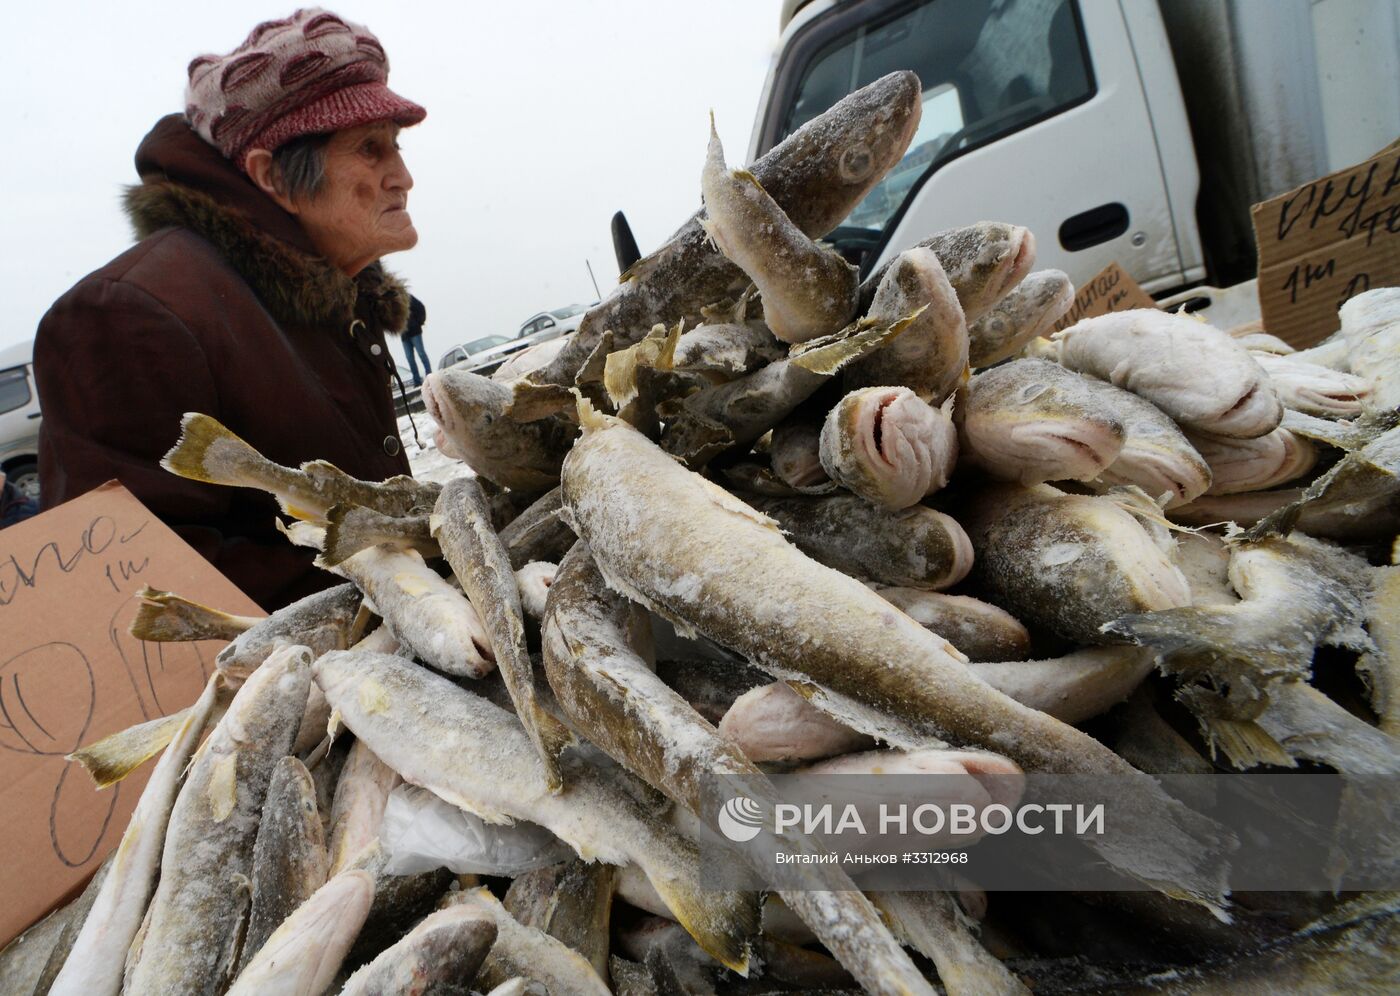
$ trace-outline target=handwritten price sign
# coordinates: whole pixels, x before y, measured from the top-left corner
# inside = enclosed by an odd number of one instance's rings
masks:
[[[118,730],[180,709],[194,702],[212,669],[220,643],[153,644],[137,640],[126,632],[137,608],[136,594],[146,583],[233,612],[260,615],[258,607],[114,481],[79,498],[0,533],[0,786],[6,801],[0,809],[0,837],[6,844],[0,868],[0,945],[18,933],[86,879],[118,841],[145,783],[148,768],[99,793],[79,766],[65,761],[67,753]]]
[[[1337,311],[1346,300],[1373,287],[1400,285],[1400,147],[1394,146],[1354,167],[1330,175],[1253,207],[1252,214],[1259,254],[1258,290],[1265,329],[1297,347],[1312,345],[1338,330]]]

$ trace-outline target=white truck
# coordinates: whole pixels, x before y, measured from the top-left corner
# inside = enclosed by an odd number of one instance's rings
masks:
[[[749,150],[751,161],[846,94],[892,70],[913,69],[923,82],[922,123],[903,160],[828,239],[866,273],[936,231],[991,218],[1026,225],[1037,239],[1037,268],[1062,268],[1079,286],[1115,260],[1157,298],[1206,282],[1222,287],[1250,278],[1256,266],[1249,206],[1375,154],[1400,133],[1400,0],[876,0],[784,0],[781,39],[766,81]]]

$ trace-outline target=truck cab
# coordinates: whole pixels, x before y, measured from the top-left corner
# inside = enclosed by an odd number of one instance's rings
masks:
[[[1354,112],[1362,95],[1395,94],[1400,75],[1394,5],[1332,0],[1175,0],[1160,5],[1149,0],[784,0],[781,40],[764,87],[749,150],[755,159],[841,97],[893,70],[913,69],[923,82],[922,120],[904,159],[827,239],[867,273],[937,231],[987,219],[1028,226],[1037,240],[1037,266],[1063,269],[1078,286],[1115,261],[1157,297],[1208,280],[1223,285],[1251,276],[1255,265],[1249,206],[1374,154],[1400,130],[1400,102],[1370,99],[1365,115]]]
[[[986,219],[1011,221],[1029,227],[1037,240],[1037,266],[1063,268],[1078,285],[1116,260],[1149,291],[1176,287],[1205,277],[1202,247],[1192,216],[1199,183],[1187,122],[1160,16],[1153,4],[1058,0],[814,0],[793,13],[767,82],[750,152],[758,156],[851,91],[893,70],[913,69],[924,87],[921,122],[904,158],[828,239],[867,273],[934,232]],[[1149,108],[1147,90],[1175,92],[1175,99]]]

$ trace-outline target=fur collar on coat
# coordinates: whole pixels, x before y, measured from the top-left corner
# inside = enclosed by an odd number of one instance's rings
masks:
[[[293,325],[333,325],[341,329],[357,318],[377,325],[387,333],[399,334],[407,323],[409,301],[406,287],[376,261],[352,279],[319,256],[310,255],[254,225],[244,213],[224,205],[207,194],[165,178],[148,178],[145,183],[127,189],[123,203],[140,240],[166,227],[183,227],[206,239],[240,273],[279,323]]]

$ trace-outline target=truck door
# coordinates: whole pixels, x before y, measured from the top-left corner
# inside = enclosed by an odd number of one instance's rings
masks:
[[[835,6],[793,29],[775,66],[769,100],[757,133],[760,154],[853,90],[893,70],[913,69],[924,86],[922,120],[905,157],[829,238],[867,272],[936,231],[988,219],[1027,225],[1037,238],[1037,266],[1063,268],[1078,285],[1116,259],[1150,291],[1199,278],[1199,245],[1192,227],[1184,255],[1173,218],[1172,192],[1187,219],[1193,210],[1197,181],[1188,135],[1174,152],[1175,188],[1169,191],[1130,33],[1117,0],[864,0]],[[1169,59],[1154,7],[1161,51],[1150,54]],[[1179,92],[1174,93],[1176,115],[1184,129]]]

